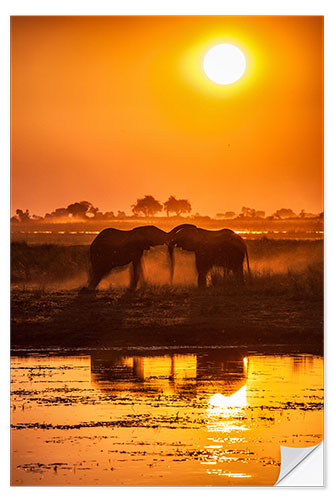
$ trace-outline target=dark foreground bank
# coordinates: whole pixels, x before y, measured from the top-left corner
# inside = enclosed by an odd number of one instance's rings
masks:
[[[151,287],[133,293],[125,290],[99,291],[95,294],[80,294],[76,291],[46,291],[16,288],[12,291],[11,314],[11,344],[14,349],[33,347],[76,348],[92,348],[151,346],[261,346],[266,345],[313,346],[316,351],[321,351],[323,343],[323,302],[318,290],[315,294],[296,283],[290,290],[284,290],[276,284],[277,288],[261,285],[257,289],[255,284],[238,290],[234,286],[231,290],[214,287],[202,291],[192,287],[185,288]]]

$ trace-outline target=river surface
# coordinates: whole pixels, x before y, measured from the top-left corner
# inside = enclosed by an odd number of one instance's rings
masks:
[[[295,447],[308,447],[319,443],[323,437],[323,357],[308,354],[288,355],[263,355],[231,349],[216,349],[123,351],[109,350],[92,352],[88,355],[29,354],[11,356],[11,485],[68,485],[183,486],[272,485],[278,480],[280,466],[280,445]]]

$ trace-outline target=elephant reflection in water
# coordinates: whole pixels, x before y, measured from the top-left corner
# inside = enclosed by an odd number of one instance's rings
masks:
[[[100,388],[105,389],[116,382],[125,380],[134,384],[141,382],[145,384],[153,384],[154,388],[162,392],[180,392],[187,391],[194,397],[197,393],[208,394],[220,393],[225,396],[229,396],[237,391],[247,383],[247,369],[246,358],[240,353],[211,350],[197,354],[180,354],[147,356],[137,355],[122,355],[118,353],[107,353],[95,354],[91,356],[91,369],[93,382]]]

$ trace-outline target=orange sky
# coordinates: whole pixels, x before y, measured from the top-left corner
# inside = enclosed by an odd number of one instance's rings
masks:
[[[88,200],[103,210],[124,210],[130,214],[130,207],[137,198],[150,193],[163,202],[172,194],[190,200],[194,212],[211,215],[228,210],[239,212],[243,205],[264,210],[269,214],[281,207],[318,212],[322,211],[323,138],[323,17],[12,17],[11,22],[11,134],[12,210],[29,208],[32,213],[41,215],[75,201]],[[203,57],[210,47],[223,42],[236,44],[247,58],[247,69],[242,79],[233,85],[221,86],[207,80],[202,67]]]

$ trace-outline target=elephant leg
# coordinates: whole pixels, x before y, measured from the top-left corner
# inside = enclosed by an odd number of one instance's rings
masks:
[[[143,276],[141,261],[142,253],[139,258],[138,258],[132,261],[133,265],[131,275],[130,287],[132,290],[136,290],[139,281]]]
[[[239,283],[243,284],[244,282],[244,276],[243,269],[243,265],[234,269],[233,272],[235,276],[235,277]]]
[[[207,271],[198,271],[198,287],[200,288],[204,288],[206,287],[206,283]]]
[[[205,288],[207,284],[207,277],[208,271],[211,269],[208,267],[198,267],[197,265],[198,275],[198,287],[201,288]]]
[[[88,289],[91,290],[95,290],[98,285],[102,279],[104,277],[111,271],[109,270],[105,271],[98,270],[100,271],[93,271],[95,270],[91,271],[90,277],[88,285]]]
[[[196,264],[198,275],[198,287],[201,288],[205,288],[206,286],[206,280],[207,274],[209,270],[211,267],[204,258],[200,254],[196,254]]]
[[[223,276],[224,280],[228,279],[230,272],[230,268],[228,267],[223,267]]]
[[[168,254],[170,270],[170,285],[172,285],[173,281],[174,273],[175,259],[175,255],[174,251],[175,249],[173,245],[169,245],[168,248]]]

